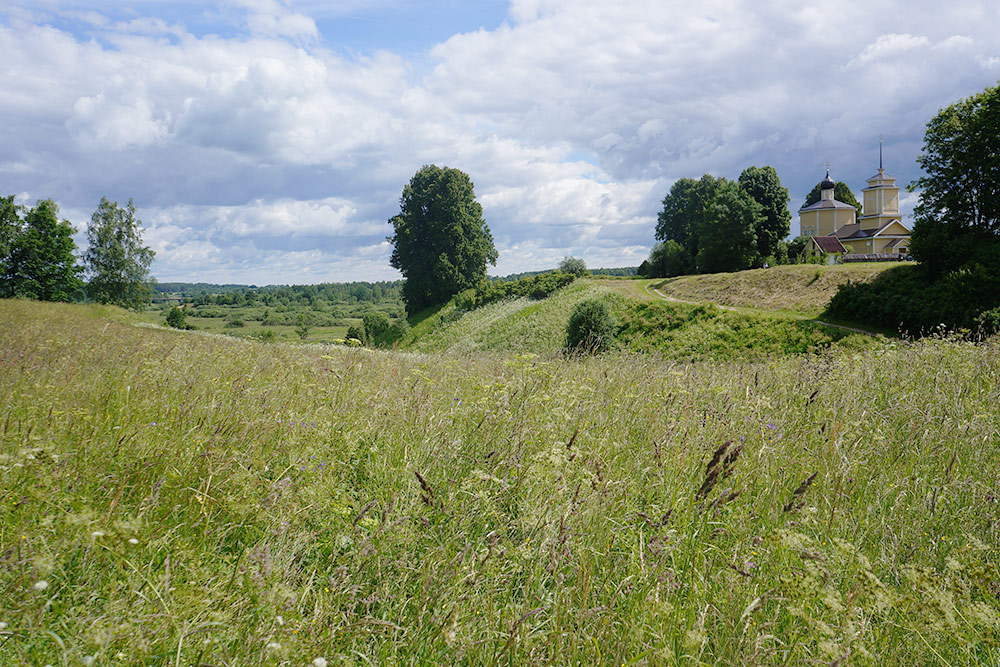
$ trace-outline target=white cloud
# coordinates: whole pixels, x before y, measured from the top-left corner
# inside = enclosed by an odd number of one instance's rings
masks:
[[[470,174],[501,253],[497,273],[543,268],[572,253],[592,266],[639,262],[650,245],[660,200],[674,179],[708,172],[734,178],[749,164],[773,164],[798,202],[820,177],[824,160],[857,191],[876,166],[878,135],[886,135],[886,167],[904,184],[913,178],[925,122],[942,106],[995,83],[1000,69],[1000,9],[985,0],[956,0],[945,13],[928,0],[914,0],[903,13],[889,3],[845,2],[832,9],[781,0],[642,0],[618,5],[592,0],[514,0],[500,28],[462,33],[429,48],[424,59],[404,59],[387,40],[382,51],[350,54],[326,44],[306,3],[242,0],[223,4],[224,27],[194,31],[179,10],[155,14],[156,4],[87,6],[86,0],[47,0],[43,5],[0,11],[0,82],[6,93],[0,100],[0,180],[33,198],[53,197],[68,210],[91,210],[103,194],[123,201],[133,195],[158,251],[154,274],[262,276],[288,283],[301,276],[389,277],[386,219],[394,213],[402,186],[423,163],[457,167]],[[392,0],[375,5],[349,0],[323,12],[392,12]]]

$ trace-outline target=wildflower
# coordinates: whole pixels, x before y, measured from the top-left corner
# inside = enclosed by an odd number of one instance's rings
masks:
[[[91,655],[87,655],[82,657],[80,662],[85,666],[89,667],[95,663],[95,657]]]
[[[326,659],[322,657],[316,657],[312,662],[313,667],[327,667],[328,663]]]
[[[0,622],[0,631],[1,631],[5,630],[8,626],[6,622]]]
[[[280,651],[282,647],[280,643],[271,641],[265,647],[269,650],[276,651]]]
[[[284,625],[284,621],[283,617],[280,615],[276,617],[276,621],[279,626],[283,626]]]
[[[130,538],[128,541],[128,543],[133,545],[137,545],[139,544],[139,540],[135,538]]]
[[[39,580],[33,584],[32,588],[37,591],[44,591],[49,587],[49,583],[45,580]]]

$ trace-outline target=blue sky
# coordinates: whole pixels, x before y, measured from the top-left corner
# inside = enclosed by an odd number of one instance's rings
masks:
[[[858,192],[877,167],[879,134],[885,137],[885,167],[903,186],[915,178],[925,124],[939,108],[997,83],[1000,73],[1000,6],[988,0],[934,1],[848,0],[830,8],[786,0],[637,0],[623,5],[587,0],[434,1],[372,0],[270,0],[89,2],[82,0],[0,0],[0,146],[0,194],[15,194],[25,203],[52,197],[81,232],[101,197],[135,201],[144,224],[144,238],[158,253],[152,269],[157,279],[266,284],[396,278],[386,241],[402,187],[422,164],[437,163],[469,172],[501,256],[493,274],[553,267],[565,254],[583,257],[591,267],[638,265],[650,250],[659,203],[675,179],[708,173],[735,179],[745,166],[772,164],[790,192],[793,213],[831,161],[831,174]],[[912,210],[916,194],[903,197],[904,212]]]

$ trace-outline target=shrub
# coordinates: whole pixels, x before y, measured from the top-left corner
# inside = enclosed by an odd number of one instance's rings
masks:
[[[345,337],[348,341],[353,340],[357,340],[360,344],[364,339],[364,331],[362,327],[358,325],[354,324],[348,327]]]
[[[236,317],[230,317],[224,325],[224,328],[240,328],[246,326],[243,320]]]
[[[166,324],[173,328],[185,330],[190,328],[186,322],[184,309],[180,307],[172,307],[166,315]]]
[[[378,342],[389,328],[391,324],[390,319],[386,313],[379,311],[364,313],[362,320],[365,338],[362,340],[369,344],[374,344]]]
[[[526,276],[514,281],[500,281],[488,282],[481,285],[477,292],[475,306],[477,308],[488,304],[510,298],[527,297],[538,299],[546,298],[556,290],[572,283],[576,276],[562,271],[554,271],[530,276]]]
[[[573,351],[591,353],[601,352],[609,348],[613,343],[617,327],[616,320],[605,303],[597,298],[579,302],[570,316],[566,330],[566,348]]]

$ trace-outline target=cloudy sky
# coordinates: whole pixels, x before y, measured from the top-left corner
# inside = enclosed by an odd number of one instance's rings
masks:
[[[746,165],[773,165],[791,194],[794,212],[831,161],[831,174],[858,192],[878,165],[878,136],[884,135],[885,169],[904,185],[915,178],[925,124],[939,108],[997,83],[1000,71],[1000,4],[993,0],[844,0],[811,4],[795,0],[509,0],[0,0],[0,194],[17,194],[25,204],[51,197],[82,231],[101,197],[136,201],[146,240],[158,252],[152,271],[159,280],[266,284],[395,279],[386,240],[403,185],[424,163],[455,167],[470,174],[501,255],[492,275],[553,267],[564,255],[582,256],[590,267],[638,265],[650,250],[659,203],[675,179],[709,173],[735,179]]]

